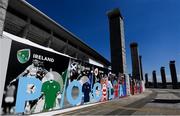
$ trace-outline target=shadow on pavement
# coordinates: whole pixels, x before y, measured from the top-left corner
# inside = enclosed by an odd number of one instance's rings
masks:
[[[166,103],[173,104],[180,103],[180,99],[172,99],[174,100],[166,99],[155,99],[151,101],[154,103]]]

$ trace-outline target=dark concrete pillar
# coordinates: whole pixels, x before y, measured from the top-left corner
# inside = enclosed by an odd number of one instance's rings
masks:
[[[157,84],[156,71],[154,71],[152,72],[153,78],[153,84],[154,88],[157,88],[158,85]]]
[[[145,87],[148,88],[149,87],[148,74],[146,72],[145,77]]]
[[[6,12],[8,4],[8,0],[0,0],[0,39],[1,39],[4,28],[5,16],[6,18]]]
[[[167,88],[166,81],[166,80],[165,67],[161,67],[160,72],[161,72],[162,82],[162,88]]]
[[[67,40],[66,39],[66,44],[65,44],[63,52],[64,54],[68,54],[68,49],[69,43],[68,45],[69,41]]]
[[[140,74],[140,68],[139,61],[138,48],[138,44],[134,42],[135,43],[132,43],[130,44],[131,52],[132,68],[132,75],[134,79],[140,80],[141,79]]]
[[[52,30],[48,39],[47,46],[48,47],[50,48],[53,42],[53,37],[54,39],[53,35],[53,31]]]
[[[177,89],[178,87],[177,73],[176,72],[175,61],[170,61],[169,65],[170,69],[171,76],[173,89]]]
[[[125,46],[124,29],[124,25],[123,18],[119,10],[120,9],[113,9],[113,10],[107,13],[109,21],[110,34],[110,38],[111,54],[112,71],[113,72],[118,75],[120,73],[124,74],[126,71],[126,55]]]
[[[31,20],[28,16],[26,23],[26,24],[23,28],[18,35],[19,36],[23,38],[27,39],[28,34],[31,29]]]
[[[145,80],[143,78],[143,73],[142,60],[142,56],[139,56],[139,61],[140,65],[139,63],[140,67],[140,74],[141,80]]]

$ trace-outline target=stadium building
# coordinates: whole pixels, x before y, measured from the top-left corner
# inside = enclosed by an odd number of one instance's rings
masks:
[[[89,46],[83,42],[78,37],[43,13],[30,4],[25,0],[0,0],[0,55],[1,53],[0,62],[0,76],[1,80],[0,85],[0,107],[1,105],[0,114],[26,114],[37,113],[76,106],[88,103],[103,102],[111,99],[124,97],[130,94],[130,85],[128,76],[126,74],[126,53],[125,48],[124,25],[123,18],[118,8],[107,13],[109,21],[110,33],[111,57],[111,62],[109,61]],[[74,86],[80,89],[78,91],[73,89]],[[77,98],[73,99],[77,92],[78,94]]]
[[[8,7],[7,5],[6,15],[4,23],[4,31],[10,33],[19,37],[27,39],[31,41],[40,45],[54,49],[54,50],[59,52],[84,61],[103,67],[108,67],[110,66],[110,62],[93,49],[79,39],[78,37],[46,15],[34,7],[24,0],[9,0]]]

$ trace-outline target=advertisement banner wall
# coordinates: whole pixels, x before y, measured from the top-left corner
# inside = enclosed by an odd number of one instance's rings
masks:
[[[100,67],[81,61],[77,60],[72,60],[71,58],[70,67],[70,71],[69,76],[67,82],[67,87],[64,102],[64,108],[69,107],[85,104],[93,103],[98,102],[102,102],[117,98],[123,97],[127,95],[126,88],[126,82],[125,78],[123,74],[119,74],[119,76],[112,74],[111,73],[108,69]]]
[[[103,102],[114,99],[118,99],[127,95],[127,87],[126,82],[127,80],[125,75],[123,74],[116,75],[111,73],[111,71],[105,68],[90,64],[87,62],[76,60],[72,58],[62,54],[56,52],[52,52],[52,50],[48,50],[44,47],[38,47],[34,44],[26,44],[26,42],[22,42],[14,40],[12,40],[9,55],[7,67],[7,72],[5,78],[4,90],[3,94],[2,103],[1,110],[2,108],[2,114],[29,114],[38,113],[61,109],[67,108],[80,105],[93,103],[98,102]]]
[[[3,100],[2,105],[4,114],[5,113],[17,113],[22,112],[29,113],[47,111],[51,109],[58,109],[60,105],[59,105],[61,101],[61,96],[63,92],[64,84],[66,79],[66,75],[69,63],[69,58],[58,54],[47,51],[28,45],[24,44],[14,41],[12,41],[9,60],[4,91]]]

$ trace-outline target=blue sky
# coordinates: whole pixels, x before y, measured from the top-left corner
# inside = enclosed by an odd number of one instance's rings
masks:
[[[27,0],[27,1],[57,22],[79,37],[83,41],[96,50],[106,58],[110,60],[109,30],[108,20],[106,12],[114,8],[120,8],[122,14],[124,18],[125,26],[125,32],[127,59],[128,72],[131,72],[131,60],[129,44],[132,42],[138,42],[139,46],[139,52],[142,56],[144,72],[149,73],[149,77],[151,81],[151,76],[152,70],[156,70],[158,76],[160,73],[160,66],[166,66],[166,72],[168,76],[168,80],[170,79],[169,60],[176,60],[177,73],[180,74],[180,10],[180,0]]]

